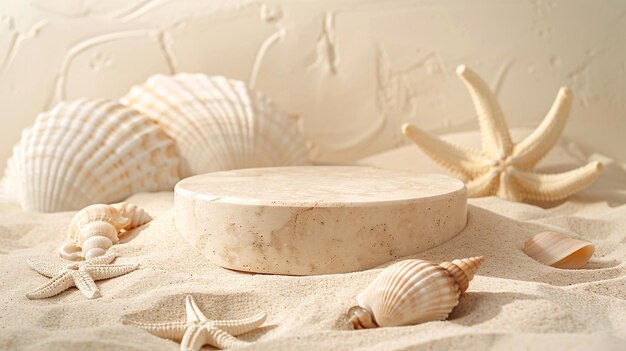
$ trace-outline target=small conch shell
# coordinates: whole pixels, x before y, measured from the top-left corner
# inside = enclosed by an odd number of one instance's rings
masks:
[[[109,223],[102,221],[88,223],[80,229],[80,239],[82,242],[80,245],[82,256],[86,259],[97,257],[105,254],[110,247],[119,240],[117,231],[115,227]]]
[[[385,268],[366,289],[357,296],[358,305],[351,308],[348,312],[351,321],[356,329],[378,327],[411,325],[429,321],[444,320],[458,303],[460,294],[464,293],[483,260],[483,256],[470,258],[460,259],[438,264],[425,260],[414,259],[404,260]]]
[[[547,231],[536,234],[526,241],[524,248],[524,252],[530,257],[543,264],[557,268],[568,269],[579,269],[586,265],[593,254],[595,249],[592,243],[570,238],[556,232]]]
[[[126,202],[122,202],[122,203],[111,205],[118,210],[121,215],[125,217],[130,219],[129,224],[123,229],[130,230],[142,226],[150,222],[153,218],[143,209],[134,204],[131,204]]]
[[[117,243],[123,230],[131,230],[148,222],[153,219],[142,209],[132,204],[122,203],[115,205],[98,204],[87,206],[76,214],[73,218],[69,227],[68,234],[71,240],[64,244],[59,251],[61,256],[66,259],[73,260],[87,259],[103,255],[113,245]]]

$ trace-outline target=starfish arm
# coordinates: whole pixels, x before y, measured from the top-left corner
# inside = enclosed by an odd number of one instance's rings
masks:
[[[112,265],[105,264],[99,265],[90,264],[88,265],[83,265],[80,269],[86,272],[96,280],[100,280],[107,279],[120,276],[128,273],[137,269],[139,266],[138,264],[134,264]]]
[[[260,313],[256,315],[248,318],[237,320],[222,320],[214,321],[210,324],[214,327],[223,330],[229,334],[236,336],[249,332],[257,328],[262,325],[265,321],[267,316],[265,313]]]
[[[86,261],[89,263],[96,265],[109,264],[115,260],[116,256],[115,252],[111,251],[109,251],[103,255],[92,258]]]
[[[589,164],[567,172],[555,174],[541,174],[517,170],[513,170],[510,174],[514,181],[517,188],[518,196],[524,199],[542,201],[555,201],[563,199],[583,189],[593,183],[597,178],[603,169],[603,165],[599,162],[591,162]]]
[[[476,178],[466,183],[466,186],[468,190],[467,197],[478,197],[494,195],[497,189],[499,176],[499,172],[491,170]]]
[[[41,299],[50,297],[58,294],[74,286],[74,282],[69,272],[66,271],[54,277],[45,284],[27,293],[26,297],[30,299]]]
[[[34,270],[40,274],[50,278],[54,277],[60,273],[64,270],[65,266],[61,264],[52,262],[42,262],[31,259],[28,259],[27,262],[30,267]]]
[[[541,160],[555,144],[560,136],[566,124],[572,105],[572,94],[570,89],[566,87],[562,87],[559,91],[555,100],[550,110],[540,125],[533,132],[514,147],[513,154],[514,160],[516,167],[525,170],[531,170],[537,162]]]
[[[74,281],[75,286],[89,299],[96,298],[100,296],[100,292],[93,279],[88,272],[79,269],[70,272],[71,275]]]
[[[240,340],[229,334],[223,330],[215,328],[203,328],[206,332],[205,331],[206,343],[211,345],[220,349],[228,349],[238,347],[242,347],[248,345],[248,343]]]
[[[469,148],[465,148],[445,141],[439,138],[430,135],[414,125],[406,124],[402,128],[403,133],[409,138],[431,158],[437,163],[451,172],[459,176],[464,180],[470,179],[485,171],[489,166],[487,157],[480,151]]]
[[[206,328],[201,327],[199,324],[190,324],[185,331],[181,341],[180,348],[181,351],[199,351],[206,343],[216,347],[218,346],[214,343],[209,342]]]
[[[516,183],[514,177],[507,173],[505,172],[499,174],[499,184],[495,195],[503,199],[520,202],[524,199],[519,195],[521,195],[517,189],[519,188]]]
[[[511,155],[513,148],[513,144],[501,109],[494,95],[490,90],[486,83],[474,72],[464,65],[460,65],[457,69],[457,74],[465,84],[472,98],[473,103],[477,113],[481,135],[483,150],[490,153],[492,157],[496,156],[501,157]]]
[[[207,320],[206,316],[201,311],[192,295],[187,295],[185,299],[186,310],[187,322],[203,322]]]
[[[142,329],[147,332],[158,337],[164,338],[176,341],[180,341],[183,337],[184,333],[188,326],[188,323],[183,321],[181,322],[171,322],[149,323],[143,323],[125,319],[121,321],[123,324],[132,326],[138,328]]]

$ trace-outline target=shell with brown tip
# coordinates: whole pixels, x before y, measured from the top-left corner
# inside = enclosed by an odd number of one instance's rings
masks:
[[[416,259],[403,260],[384,269],[366,289],[357,296],[358,305],[349,310],[350,318],[355,328],[370,328],[375,327],[411,325],[429,321],[444,320],[458,303],[459,297],[467,288],[469,283],[480,266],[483,260],[483,256],[445,262],[439,265],[429,261]]]
[[[595,249],[594,244],[568,237],[556,232],[548,231],[536,234],[527,240],[524,247],[524,252],[530,257],[543,264],[557,268],[568,269],[579,269],[586,265],[593,254]]]

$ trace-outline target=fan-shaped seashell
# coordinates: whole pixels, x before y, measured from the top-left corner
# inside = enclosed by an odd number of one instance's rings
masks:
[[[524,248],[524,252],[530,257],[543,264],[557,268],[568,269],[579,269],[586,265],[593,254],[595,249],[594,245],[591,243],[567,237],[559,233],[549,231],[536,234],[526,241]]]
[[[7,167],[4,181],[5,197],[17,199],[24,209],[48,212],[80,209],[94,203],[109,203],[122,200],[137,192],[171,190],[178,179],[178,162],[173,142],[152,120],[138,112],[116,102],[103,100],[82,100],[59,104],[51,110],[38,115],[34,125],[23,132],[20,142],[15,146]]]
[[[384,269],[366,289],[357,296],[358,305],[350,309],[348,313],[355,328],[371,328],[375,327],[411,325],[429,321],[444,320],[458,303],[459,297],[466,289],[483,260],[483,256],[445,262],[439,265],[429,261],[416,259],[403,260]]]
[[[124,104],[140,111],[156,121],[176,143],[177,153],[180,159],[180,173],[182,177],[215,171],[242,168],[297,165],[310,164],[304,137],[295,121],[275,106],[267,97],[260,93],[247,88],[244,82],[229,79],[222,77],[208,77],[202,74],[179,74],[174,76],[155,75],[151,77],[142,85],[133,87],[120,101]]]
[[[70,223],[68,234],[71,241],[63,245],[59,250],[62,257],[71,260],[77,260],[83,258],[90,258],[102,255],[114,244],[119,241],[119,232],[123,229],[129,227],[131,223],[131,219],[122,215],[114,206],[102,204],[94,204],[86,207],[75,214]]]
[[[130,230],[142,226],[150,222],[153,218],[143,209],[134,204],[123,202],[122,203],[111,205],[117,209],[122,216],[130,219],[129,224],[123,229]]]

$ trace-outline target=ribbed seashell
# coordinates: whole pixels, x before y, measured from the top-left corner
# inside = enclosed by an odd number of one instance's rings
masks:
[[[130,219],[129,224],[123,229],[130,230],[142,226],[150,222],[153,218],[143,209],[134,204],[126,202],[115,204],[111,206],[117,209],[122,216]]]
[[[182,177],[215,171],[242,168],[297,165],[304,165],[310,163],[304,137],[297,123],[288,115],[280,110],[264,95],[248,88],[244,82],[233,80],[218,76],[212,78],[202,74],[178,74],[174,76],[155,75],[149,78],[144,84],[134,87],[119,101],[145,114],[156,121],[176,143],[177,153],[180,159],[180,173]]]
[[[355,329],[376,327],[412,325],[428,321],[444,320],[458,303],[459,297],[467,288],[475,273],[479,268],[483,260],[483,256],[455,260],[451,262],[445,262],[438,265],[430,261],[415,259],[403,260],[384,269],[366,289],[357,296],[358,305],[351,308],[348,312]]]
[[[114,206],[103,204],[94,204],[86,207],[80,211],[73,217],[68,230],[70,241],[63,245],[60,249],[60,253],[63,258],[72,260],[87,259],[102,255],[114,244],[119,241],[119,234],[122,229],[129,227],[131,223],[131,219],[122,215]]]
[[[107,222],[101,221],[89,223],[82,227],[77,238],[79,243],[78,245],[81,249],[81,256],[86,259],[88,259],[99,256],[104,255],[109,248],[119,241],[118,233],[113,225]]]
[[[82,100],[71,102],[62,102],[51,110],[38,115],[34,125],[23,132],[21,139],[14,148],[5,173],[4,187],[5,197],[17,199],[24,209],[47,212],[76,210],[95,203],[110,203],[122,200],[137,192],[171,190],[178,180],[178,160],[175,154],[174,143],[156,123],[139,112],[113,101],[102,100]]]
[[[527,240],[524,247],[524,252],[530,257],[543,264],[557,268],[568,269],[579,269],[586,265],[593,254],[595,249],[594,245],[591,243],[567,237],[562,234],[555,232],[548,231],[536,234]]]

